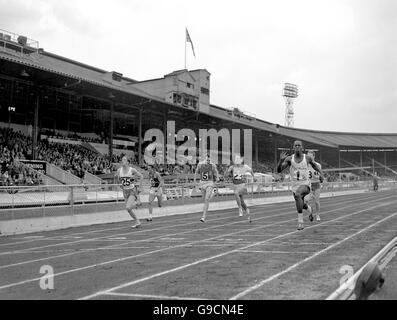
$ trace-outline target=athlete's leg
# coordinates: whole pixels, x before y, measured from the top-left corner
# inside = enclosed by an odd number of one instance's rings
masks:
[[[317,221],[319,221],[321,220],[320,215],[320,208],[321,210],[320,202],[320,198],[321,188],[318,188],[318,189],[314,191],[314,197],[316,212]]]
[[[303,185],[298,187],[298,188],[294,194],[295,201],[298,214],[298,229],[302,231],[304,223],[303,218],[303,209],[307,209],[309,208],[308,204],[304,202],[304,197],[310,193],[310,188],[307,186]]]
[[[298,213],[303,213],[303,209],[307,210],[308,206],[308,205],[309,204],[305,203],[304,199],[309,193],[310,195],[310,189],[308,186],[304,185],[301,185],[294,194],[294,196]]]
[[[135,223],[133,227],[139,227],[141,224],[139,219],[136,214],[135,215],[134,209],[136,209],[136,205],[135,196],[132,194],[130,194],[127,201],[126,208],[127,211],[130,215],[135,221]]]
[[[246,204],[244,199],[244,195],[242,194],[239,195],[240,199],[241,207],[245,212],[248,208]]]
[[[251,215],[250,216],[250,211],[246,203],[245,204],[244,195],[243,193],[241,194],[240,195],[240,199],[242,208],[247,215],[248,215],[248,219],[250,223],[252,222]]]
[[[152,214],[153,216],[153,203],[155,199],[155,194],[151,191],[150,190],[148,207],[149,209],[149,219],[148,217],[147,221],[152,221],[153,217]]]
[[[212,186],[208,186],[206,189],[205,187],[204,203],[203,213],[202,220],[200,221],[204,222],[206,218],[206,216],[208,212],[210,200],[212,199],[213,195],[213,188]]]
[[[156,195],[158,203],[158,207],[161,208],[162,206],[162,196],[163,196],[162,192],[158,192],[157,197]]]
[[[242,205],[240,195],[238,191],[236,189],[235,193],[235,197],[239,210],[239,215],[242,216],[243,214],[242,209]]]

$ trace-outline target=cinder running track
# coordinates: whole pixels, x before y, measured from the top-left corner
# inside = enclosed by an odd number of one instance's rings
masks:
[[[297,219],[293,202],[254,207],[251,210],[254,220],[250,225],[245,218],[239,218],[237,210],[226,210],[210,212],[206,224],[199,222],[201,214],[194,214],[157,218],[151,223],[144,222],[142,229],[135,230],[130,228],[132,223],[124,223],[76,228],[65,230],[0,238],[0,299],[260,299],[324,299],[337,288],[343,275],[339,272],[342,266],[349,265],[356,271],[374,255],[397,234],[397,191],[394,190],[322,199],[322,221],[310,223],[305,215],[306,230],[297,232]],[[41,266],[51,266],[54,271],[54,290],[44,290],[40,288]]]

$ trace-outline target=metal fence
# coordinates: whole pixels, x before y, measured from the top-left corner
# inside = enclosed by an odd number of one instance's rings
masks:
[[[18,219],[36,217],[48,217],[64,215],[90,213],[121,210],[125,208],[123,193],[119,185],[110,185],[106,184],[96,185],[80,185],[58,186],[60,185],[23,187],[17,186],[0,187],[0,220]],[[193,183],[175,183],[167,183],[164,187],[163,198],[165,205],[181,205],[202,202],[202,194]],[[269,184],[249,183],[247,199],[252,199],[285,195],[290,195],[290,183],[273,183]],[[372,181],[359,181],[355,182],[341,182],[323,183],[322,192],[333,192],[353,190],[360,190],[371,191],[373,187]],[[233,185],[225,183],[220,183],[215,190],[215,198],[211,201],[224,201],[234,199]],[[145,184],[139,197],[144,208],[147,204],[149,195],[149,187]],[[379,182],[379,189],[397,188],[397,181],[390,180]]]

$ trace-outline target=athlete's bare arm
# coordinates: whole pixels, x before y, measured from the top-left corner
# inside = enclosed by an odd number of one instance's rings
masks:
[[[115,174],[116,183],[119,184],[120,184],[120,177],[119,170],[117,170]]]
[[[288,155],[286,152],[282,152],[280,156],[280,158],[277,169],[277,172],[280,173],[283,171],[287,168],[291,166],[291,164],[292,156],[288,156]]]
[[[194,176],[194,183],[196,184],[197,179],[197,175],[199,174],[201,166],[200,162],[197,166]]]
[[[248,167],[249,168],[248,173],[250,173],[253,178],[254,183],[256,179],[255,178],[254,173],[252,168]]]
[[[164,185],[164,180],[161,175],[157,172],[156,171],[156,175],[160,182],[160,183],[157,189],[160,190]]]
[[[144,178],[142,173],[141,173],[137,170],[134,168],[132,168],[132,173],[138,176],[139,178],[139,185],[140,189],[142,187],[143,179]]]
[[[230,166],[224,175],[225,181],[228,177],[232,176],[233,170],[233,166],[234,165]]]
[[[219,180],[219,173],[215,164],[213,164],[214,175],[216,180],[214,181],[218,182]]]

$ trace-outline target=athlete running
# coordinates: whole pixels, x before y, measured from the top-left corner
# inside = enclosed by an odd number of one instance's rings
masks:
[[[141,224],[139,219],[133,210],[137,209],[138,193],[138,182],[139,184],[139,189],[143,180],[143,175],[134,168],[130,167],[128,159],[125,155],[122,159],[122,167],[117,171],[116,176],[121,186],[125,200],[126,204],[126,209],[135,222],[132,228],[140,228]]]
[[[310,200],[313,200],[315,205],[315,209],[316,221],[321,221],[320,214],[320,201],[321,185],[322,181],[321,181],[319,172],[313,169],[312,165],[310,164],[308,165],[309,171],[309,178],[311,182],[311,194],[305,197],[305,202],[309,203]],[[307,155],[310,156],[320,169],[322,169],[321,164],[315,161],[315,153],[313,150],[309,150],[311,151],[308,151]],[[309,217],[310,221],[313,221],[314,219],[312,214],[310,214]]]
[[[164,184],[164,182],[159,172],[156,171],[153,166],[149,166],[149,178],[150,182],[149,199],[149,217],[146,221],[151,222],[153,219],[153,203],[156,198],[157,198],[158,206],[160,209],[162,206],[162,199],[163,193],[162,188]]]
[[[194,177],[194,184],[196,185],[197,176],[200,175],[200,181],[197,186],[201,190],[204,200],[203,217],[199,220],[204,223],[205,222],[207,213],[209,208],[209,204],[214,195],[215,182],[218,182],[219,178],[218,169],[217,171],[216,165],[211,162],[209,154],[207,154],[204,161],[200,162],[197,166]]]
[[[243,164],[243,158],[239,155],[235,155],[234,165],[230,166],[224,177],[232,176],[234,188],[234,192],[237,203],[239,210],[239,216],[242,217],[244,212],[248,215],[248,219],[251,224],[252,220],[250,213],[250,211],[244,200],[244,195],[248,193],[247,188],[247,174],[251,175],[255,181],[253,170],[247,165]]]
[[[309,178],[309,163],[315,171],[319,172],[319,177],[322,182],[323,178],[323,174],[322,171],[314,161],[311,156],[303,154],[303,145],[301,141],[295,141],[293,146],[294,150],[294,154],[289,157],[285,151],[280,156],[280,160],[278,164],[277,172],[280,173],[287,168],[290,168],[291,184],[291,188],[296,204],[298,215],[298,230],[303,230],[304,228],[303,209],[308,210],[311,215],[312,209],[308,204],[304,202],[304,198],[310,193],[311,187],[311,182]]]

